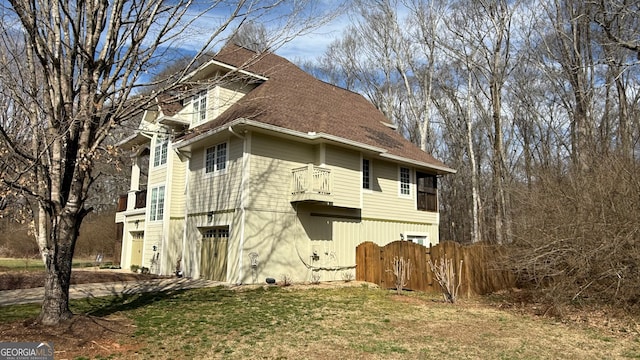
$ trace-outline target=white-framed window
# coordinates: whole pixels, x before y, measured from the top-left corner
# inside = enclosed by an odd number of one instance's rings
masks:
[[[205,173],[209,174],[214,173],[220,172],[225,170],[228,156],[227,148],[227,144],[228,143],[224,142],[208,148],[206,149],[205,160]]]
[[[151,197],[150,204],[149,217],[150,221],[156,221],[163,220],[164,208],[165,186],[161,186],[155,187],[151,189]]]
[[[411,183],[410,168],[400,167],[399,170],[399,191],[400,195],[409,195],[411,194],[410,187]]]
[[[168,139],[158,137],[155,144],[154,149],[154,155],[153,166],[156,167],[166,164],[167,160],[168,146]]]
[[[372,188],[371,179],[371,161],[368,159],[363,158],[362,161],[362,188],[370,190]]]
[[[430,245],[429,234],[427,233],[410,232],[406,232],[404,233],[403,234],[404,238],[406,241],[410,241],[424,246],[428,246]]]
[[[193,111],[192,118],[192,124],[198,124],[203,122],[206,120],[207,110],[207,92],[208,91],[204,90],[195,95],[192,100]]]

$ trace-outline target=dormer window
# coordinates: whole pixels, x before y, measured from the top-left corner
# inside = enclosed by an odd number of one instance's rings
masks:
[[[194,96],[192,101],[193,111],[192,124],[198,124],[203,122],[206,120],[207,110],[207,90],[200,92]]]

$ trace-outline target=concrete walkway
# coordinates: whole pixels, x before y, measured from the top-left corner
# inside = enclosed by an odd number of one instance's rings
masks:
[[[126,295],[138,293],[153,292],[159,292],[197,288],[221,286],[226,284],[222,282],[201,279],[171,278],[165,279],[155,279],[140,281],[101,283],[79,284],[70,286],[69,295],[70,299],[74,299],[90,297],[96,297]],[[44,287],[38,288],[10,290],[0,291],[0,306],[33,303],[41,303],[44,296]]]

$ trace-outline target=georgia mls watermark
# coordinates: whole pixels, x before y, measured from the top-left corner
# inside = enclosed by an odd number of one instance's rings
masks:
[[[54,352],[53,343],[49,342],[16,342],[12,343],[8,342],[0,342],[0,360],[54,360]]]

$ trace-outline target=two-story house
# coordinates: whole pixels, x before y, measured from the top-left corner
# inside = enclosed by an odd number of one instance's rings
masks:
[[[146,111],[137,132],[120,144],[132,154],[131,188],[128,195],[121,198],[116,218],[122,232],[121,267],[127,268],[132,265],[148,267],[153,273],[172,274],[178,264],[185,276],[206,278],[234,283],[261,283],[268,277],[279,279],[286,275],[295,281],[310,280],[312,273],[320,274],[323,280],[333,280],[337,270],[352,269],[355,264],[355,247],[363,241],[372,241],[382,245],[401,238],[425,244],[438,243],[438,176],[455,172],[405,139],[383,115],[361,95],[320,81],[274,53],[259,54],[228,44],[212,59],[185,78],[185,94],[159,100],[156,108]]]

